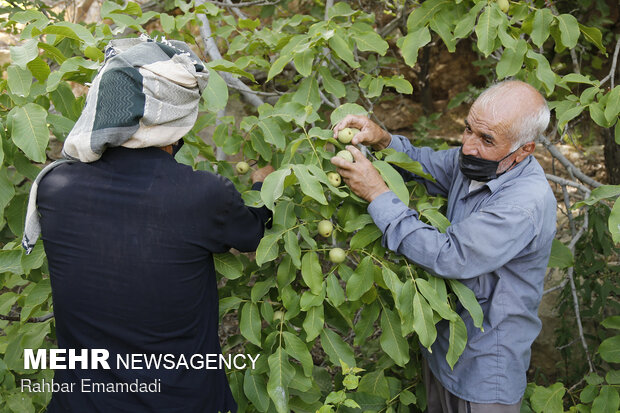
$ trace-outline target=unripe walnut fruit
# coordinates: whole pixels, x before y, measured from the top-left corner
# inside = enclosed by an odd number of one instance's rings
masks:
[[[324,237],[328,237],[332,234],[333,228],[333,224],[328,220],[323,220],[319,222],[318,227],[318,231],[320,235]]]
[[[341,185],[341,177],[338,173],[334,172],[328,172],[327,175],[329,181],[333,186],[337,187]]]
[[[236,171],[240,174],[244,174],[248,172],[250,168],[248,163],[244,161],[243,161],[236,163]]]
[[[342,158],[350,162],[354,162],[354,159],[352,154],[347,150],[341,150],[335,155]]]
[[[334,263],[339,264],[345,261],[346,257],[346,254],[344,250],[340,248],[334,248],[329,251],[329,257],[330,261]]]
[[[497,0],[497,2],[502,12],[507,13],[509,9],[509,0]]]
[[[346,144],[350,143],[355,135],[360,132],[360,130],[355,128],[345,128],[341,130],[340,130],[338,134],[338,139],[341,143]]]

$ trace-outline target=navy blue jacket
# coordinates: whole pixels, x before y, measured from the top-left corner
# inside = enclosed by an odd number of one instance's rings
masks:
[[[226,252],[232,247],[242,251],[254,251],[258,245],[271,214],[266,208],[248,208],[230,180],[211,173],[197,171],[176,162],[172,156],[158,148],[133,149],[111,148],[96,162],[63,164],[51,171],[41,182],[38,194],[38,207],[41,215],[42,237],[49,264],[58,344],[59,348],[78,349],[103,348],[109,350],[111,370],[56,370],[56,383],[76,383],[74,393],[54,393],[48,408],[48,413],[63,412],[200,412],[237,411],[224,370],[190,369],[153,369],[133,370],[116,368],[116,354],[183,354],[189,357],[195,354],[219,354],[221,350],[218,335],[218,295],[212,253]],[[111,383],[161,380],[161,393],[88,393],[79,391],[81,379]]]

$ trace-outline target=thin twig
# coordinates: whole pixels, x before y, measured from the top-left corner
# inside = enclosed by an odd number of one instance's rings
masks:
[[[31,323],[39,323],[44,322],[54,317],[54,313],[50,313],[43,316],[37,317],[33,317],[26,320],[26,322]],[[0,313],[0,320],[11,321],[21,321],[21,318],[18,316],[13,316],[1,315]]]
[[[281,96],[285,93],[279,92],[269,92],[257,91],[252,89],[246,88],[247,89],[242,89],[236,86],[232,85],[229,84],[228,87],[235,90],[254,94],[261,96],[273,97],[274,96]]]
[[[568,278],[565,278],[561,283],[556,286],[543,291],[543,295],[545,295],[557,290],[563,289],[568,282]]]
[[[611,79],[611,89],[615,88],[614,87],[614,82],[615,74],[618,58],[620,51],[620,38],[619,38],[616,43],[614,54],[612,60],[612,64],[611,69],[609,73],[606,77],[601,80],[600,85],[602,86],[606,81]]]
[[[239,8],[239,7],[262,6],[269,6],[276,5],[282,2],[284,0],[277,0],[270,2],[271,1],[259,0],[246,2],[229,4],[230,3],[210,0],[204,0],[202,1],[198,1],[197,4],[206,3],[213,4],[217,6],[228,7],[235,7]]]
[[[566,185],[561,185],[562,189],[564,198],[564,202],[566,210],[566,214],[569,220],[569,225],[572,237],[576,234],[576,229],[574,219],[572,213],[568,191]]]
[[[226,7],[230,10],[240,18],[243,19],[247,19],[247,15],[240,10],[239,7],[235,7],[234,2],[233,4],[231,0],[225,0],[225,4],[226,2],[229,6]]]

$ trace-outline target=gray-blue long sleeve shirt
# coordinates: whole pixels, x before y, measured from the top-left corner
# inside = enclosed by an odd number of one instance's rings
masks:
[[[468,341],[465,350],[452,371],[445,359],[449,341],[449,323],[443,320],[437,324],[437,340],[432,346],[432,353],[424,351],[432,372],[451,393],[465,400],[477,403],[492,403],[513,404],[519,402],[524,393],[532,343],[540,331],[541,322],[537,314],[542,295],[544,277],[556,228],[556,201],[543,170],[533,156],[528,157],[506,173],[470,191],[470,180],[461,173],[458,164],[459,149],[439,151],[414,147],[407,138],[394,135],[389,147],[407,154],[435,178],[436,182],[424,181],[429,193],[442,195],[448,198],[447,218],[452,222],[444,234],[419,220],[417,212],[405,205],[391,190],[379,196],[368,206],[368,211],[383,234],[383,245],[440,277],[460,280],[474,292],[484,312],[483,331],[475,327],[469,313],[459,305],[457,310],[466,324]]]

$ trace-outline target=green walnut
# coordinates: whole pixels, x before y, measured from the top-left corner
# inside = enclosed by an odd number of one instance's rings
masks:
[[[338,157],[340,157],[350,162],[354,162],[354,159],[352,153],[347,150],[341,150],[335,155]]]
[[[330,236],[332,234],[333,228],[333,224],[328,220],[323,220],[319,222],[318,227],[318,233],[322,236],[326,238]]]
[[[242,162],[238,162],[235,167],[237,172],[242,175],[247,173],[248,172],[250,168],[248,163],[244,161],[240,161]]]
[[[329,181],[333,186],[337,187],[341,185],[341,177],[338,173],[334,172],[328,172],[327,175],[327,177]]]
[[[497,0],[497,2],[502,12],[507,13],[509,9],[509,1],[507,0]]]
[[[344,250],[340,248],[334,248],[329,251],[329,257],[330,261],[334,263],[339,264],[345,261],[346,257],[346,254]]]
[[[350,143],[355,135],[360,132],[360,130],[355,128],[345,128],[341,130],[340,130],[338,134],[338,139],[341,143],[346,144]]]

